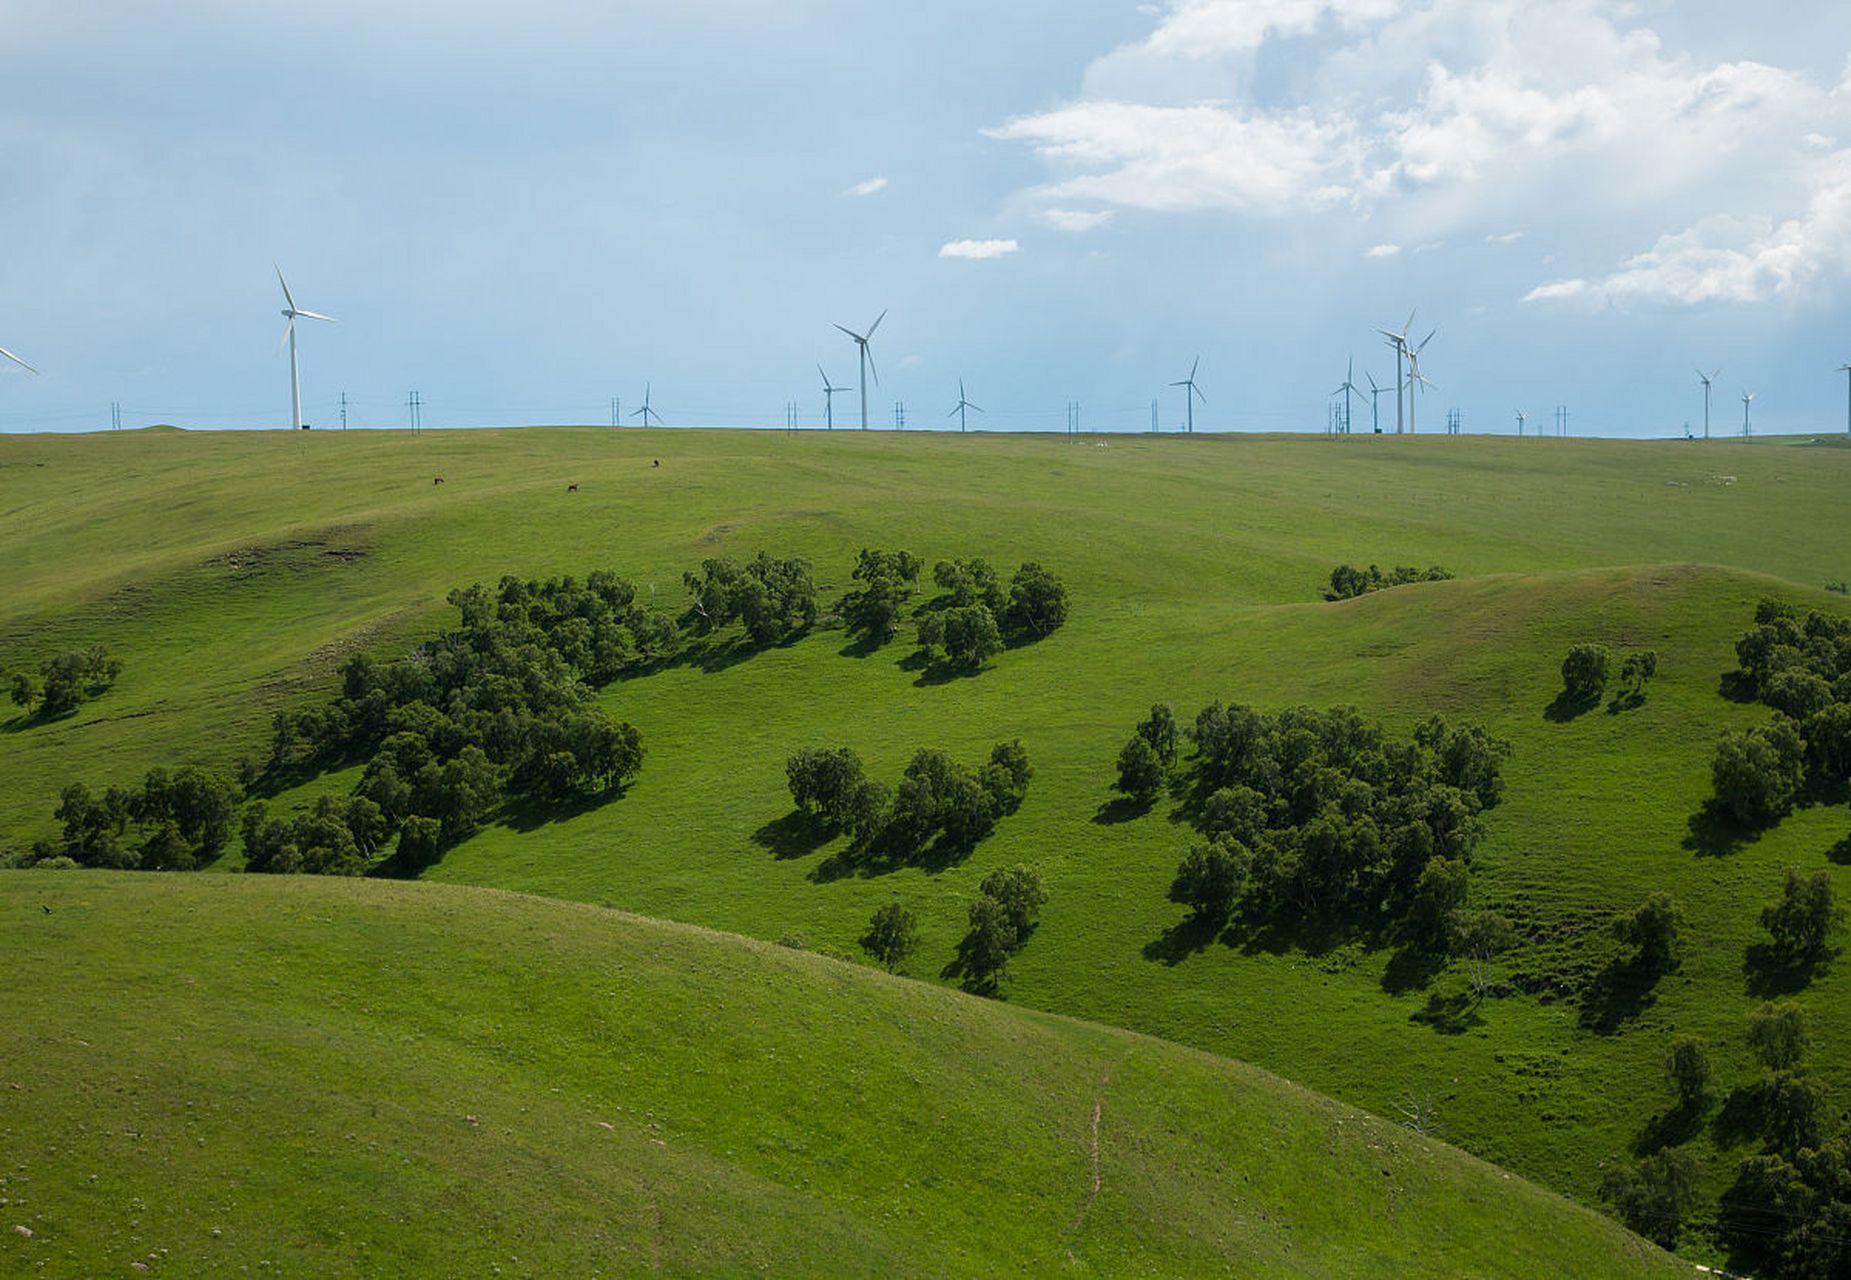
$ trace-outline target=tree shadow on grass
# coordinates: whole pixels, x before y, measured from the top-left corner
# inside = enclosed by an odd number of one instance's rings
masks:
[[[500,816],[501,824],[521,833],[529,833],[555,823],[566,822],[621,798],[628,788],[614,787],[594,795],[573,797],[562,801],[546,800],[523,797],[511,797],[505,802]]]
[[[1704,1102],[1700,1100],[1694,1105],[1680,1104],[1666,1111],[1653,1116],[1644,1125],[1632,1144],[1633,1155],[1640,1157],[1646,1157],[1666,1148],[1680,1146],[1696,1137],[1703,1126]]]
[[[1842,865],[1851,864],[1851,835],[1847,835],[1826,851],[1826,858],[1835,864]]]
[[[1614,697],[1607,705],[1606,712],[1610,715],[1619,715],[1645,705],[1646,698],[1643,692],[1634,692]]]
[[[1478,1004],[1468,992],[1460,992],[1451,996],[1431,995],[1426,1005],[1411,1015],[1409,1021],[1427,1026],[1441,1035],[1459,1035],[1483,1025],[1484,1021],[1478,1011]]]
[[[1096,811],[1091,820],[1095,825],[1108,826],[1129,822],[1145,816],[1154,808],[1155,797],[1145,798],[1130,796],[1120,796],[1106,802]]]
[[[1706,802],[1688,821],[1683,847],[1705,857],[1722,857],[1732,854],[1761,835],[1772,823],[1744,824],[1728,814],[1713,797]]]
[[[1194,913],[1167,929],[1160,937],[1146,944],[1142,950],[1144,959],[1173,967],[1189,957],[1206,949],[1222,933],[1223,923]]]
[[[1746,672],[1739,670],[1723,672],[1719,678],[1718,694],[1726,700],[1738,704],[1751,704],[1760,700],[1754,678]]]
[[[1392,995],[1400,995],[1409,991],[1427,988],[1444,968],[1447,957],[1441,949],[1408,941],[1397,949],[1386,966],[1381,981],[1383,992]]]
[[[1581,698],[1573,695],[1564,688],[1544,710],[1543,715],[1546,720],[1552,723],[1567,723],[1592,710],[1600,705],[1598,698]]]
[[[751,838],[755,844],[771,851],[779,861],[806,857],[832,840],[836,833],[829,823],[819,815],[797,808],[779,818],[764,824],[753,833]]]
[[[1602,1035],[1614,1035],[1628,1022],[1635,1020],[1656,1001],[1656,985],[1662,975],[1656,968],[1633,957],[1612,961],[1595,976],[1581,998],[1580,1022],[1583,1027]]]
[[[1750,945],[1745,955],[1744,968],[1747,993],[1758,998],[1769,999],[1797,994],[1829,970],[1835,951],[1799,957],[1789,955],[1769,941]]]
[[[838,651],[839,656],[862,659],[872,656],[882,648],[886,641],[870,635],[863,635],[853,638]]]
[[[964,679],[976,677],[987,669],[987,665],[972,666],[946,658],[932,658],[928,655],[923,662],[910,667],[904,662],[900,664],[903,669],[916,670],[920,673],[913,682],[915,686],[921,688],[942,686]]]
[[[1766,1120],[1766,1092],[1761,1080],[1737,1086],[1729,1092],[1711,1124],[1712,1133],[1717,1147],[1725,1149],[1761,1140]]]

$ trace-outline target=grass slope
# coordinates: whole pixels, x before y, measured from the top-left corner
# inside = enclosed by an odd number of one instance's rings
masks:
[[[33,872],[0,879],[0,966],[38,977],[15,986],[0,1028],[0,1272],[13,1275],[174,1274],[620,1275],[637,1273],[827,1275],[1677,1275],[1686,1270],[1599,1217],[1468,1156],[1244,1066],[1120,1031],[1023,1011],[757,942],[570,904],[443,886]]]
[[[1716,734],[1767,714],[1724,698],[1720,681],[1759,595],[1844,608],[1816,586],[1847,575],[1842,508],[1851,451],[1802,447],[1448,439],[1124,439],[1078,448],[1048,438],[531,431],[448,434],[0,438],[0,665],[99,640],[128,661],[118,688],[66,721],[0,725],[0,841],[44,833],[58,785],[126,780],[155,762],[225,762],[261,748],[272,709],[326,690],[335,665],[356,647],[393,652],[448,621],[442,593],[466,581],[613,567],[678,601],[680,572],[706,555],[801,554],[838,591],[861,545],[1049,564],[1069,582],[1074,619],[1051,640],[1006,654],[978,678],[920,685],[900,643],[857,659],[831,631],[717,670],[689,664],[609,690],[609,705],[643,730],[650,757],[630,795],[601,808],[528,829],[493,828],[449,854],[434,878],[537,892],[850,953],[874,907],[898,898],[919,912],[926,942],[912,972],[931,978],[951,959],[975,885],[991,867],[1025,860],[1041,868],[1052,896],[1036,939],[1013,964],[1010,1000],[1148,1032],[1257,1064],[1384,1115],[1412,1098],[1432,1101],[1445,1136],[1530,1178],[1590,1201],[1606,1167],[1650,1145],[1665,1104],[1657,1064],[1674,1032],[1712,1039],[1724,1088],[1749,1072],[1740,1020],[1762,994],[1743,963],[1786,865],[1810,871],[1843,856],[1844,808],[1807,810],[1739,848],[1689,847]],[[1431,712],[1480,719],[1514,743],[1506,803],[1492,815],[1473,900],[1510,913],[1533,939],[1502,967],[1532,993],[1473,1003],[1458,972],[1425,973],[1356,937],[1288,930],[1194,938],[1164,893],[1188,837],[1164,805],[1133,821],[1109,821],[1111,762],[1135,720],[1159,697],[1186,716],[1217,696],[1267,705],[1351,702],[1401,728]],[[919,745],[970,757],[1020,735],[1039,769],[1025,806],[962,866],[849,877],[787,818],[782,761],[796,746],[848,743],[890,780]],[[1605,917],[1662,887],[1685,903],[1694,942],[1680,974],[1592,1019],[1567,996],[1606,962]],[[1562,652],[1581,638],[1658,648],[1661,674],[1639,711],[1548,720]],[[1840,965],[1812,982],[1816,1064],[1839,1098],[1851,1097],[1851,1000]],[[1311,602],[1328,568],[1340,561],[1444,565],[1462,577],[1335,605]],[[1726,1184],[1737,1155],[1698,1133],[1712,1191]],[[284,800],[351,783],[332,775]]]

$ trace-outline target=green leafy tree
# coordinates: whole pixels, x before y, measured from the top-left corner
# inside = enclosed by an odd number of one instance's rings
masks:
[[[1178,753],[1179,729],[1173,710],[1168,704],[1159,703],[1152,706],[1149,716],[1136,727],[1136,734],[1148,744],[1159,761],[1166,769],[1176,764]]]
[[[918,933],[915,916],[898,902],[881,906],[873,915],[868,932],[861,940],[862,947],[891,973],[896,971],[913,952],[918,945]]]
[[[946,595],[951,606],[965,608],[981,604],[993,614],[1002,612],[1006,607],[1007,601],[994,569],[982,558],[939,561],[933,568],[933,581]]]
[[[1117,762],[1117,779],[1115,789],[1134,799],[1148,802],[1161,791],[1165,777],[1164,767],[1157,753],[1142,735],[1134,735],[1120,752]]]
[[[1003,640],[994,615],[987,605],[979,603],[966,606],[955,606],[922,615],[918,622],[917,633],[920,647],[927,650],[942,648],[950,662],[971,671],[979,670],[985,661],[1004,649]]]
[[[1562,670],[1565,691],[1570,700],[1578,704],[1590,704],[1598,701],[1603,694],[1609,677],[1610,652],[1604,644],[1582,643],[1571,647],[1563,663]]]
[[[1455,913],[1450,928],[1452,953],[1462,959],[1467,967],[1468,979],[1475,993],[1481,998],[1490,991],[1491,983],[1491,962],[1499,955],[1511,949],[1516,943],[1515,930],[1506,917],[1489,911]]]
[[[866,780],[861,759],[851,748],[803,749],[791,756],[787,762],[787,779],[793,802],[800,808],[818,815],[840,830],[852,827],[856,814],[855,801]]]
[[[1763,822],[1779,816],[1790,808],[1803,780],[1805,744],[1790,720],[1778,716],[1772,724],[1723,735],[1711,769],[1717,801],[1726,813],[1742,823]]]
[[[439,820],[414,814],[404,820],[399,830],[397,850],[398,859],[407,871],[415,873],[433,865],[441,858],[444,847],[442,824]]]
[[[1048,899],[1038,873],[1026,866],[1018,865],[1010,868],[999,868],[989,873],[980,884],[980,893],[1000,904],[1005,912],[1014,938],[1010,949],[1017,949],[1025,943],[1037,924],[1040,909]]]
[[[1602,1197],[1612,1203],[1619,1218],[1632,1230],[1667,1249],[1676,1248],[1685,1220],[1694,1206],[1701,1167],[1695,1157],[1681,1148],[1666,1148],[1644,1158],[1635,1168],[1616,1168],[1609,1173],[1601,1188]]]
[[[1665,1069],[1667,1080],[1682,1109],[1692,1111],[1699,1109],[1707,1097],[1712,1074],[1707,1043],[1699,1037],[1686,1034],[1674,1040],[1666,1056]]]
[[[1658,659],[1655,650],[1640,650],[1630,652],[1622,659],[1619,678],[1620,694],[1625,699],[1642,699],[1646,685],[1656,676]]]
[[[1416,881],[1407,912],[1408,923],[1420,937],[1434,943],[1444,943],[1449,924],[1466,900],[1470,882],[1469,868],[1463,861],[1436,856],[1429,858]]]
[[[1068,611],[1067,593],[1059,579],[1036,563],[1028,562],[1021,565],[1011,582],[1008,603],[1003,614],[1003,622],[1011,633],[1041,638],[1047,636],[1064,624]]]
[[[1034,771],[1022,742],[1018,739],[995,745],[980,775],[980,781],[998,815],[1014,813],[1023,800]]]
[[[1194,845],[1179,865],[1171,896],[1192,908],[1197,919],[1213,926],[1226,921],[1243,889],[1252,861],[1251,853],[1244,847],[1223,838]]]
[[[971,904],[968,917],[970,926],[962,947],[962,956],[966,971],[974,985],[994,987],[1001,977],[1010,957],[1018,947],[1018,937],[1011,923],[1009,912],[1001,903],[987,894],[980,894]]]
[[[1836,903],[1834,887],[1829,872],[1822,870],[1807,878],[1790,868],[1786,872],[1781,900],[1762,909],[1761,924],[1771,934],[1776,950],[1791,963],[1816,959],[1825,953],[1830,935],[1842,922],[1845,911]]]
[[[1622,944],[1636,948],[1635,963],[1650,972],[1663,972],[1671,967],[1675,960],[1678,939],[1684,920],[1683,908],[1667,893],[1660,891],[1650,895],[1631,911],[1617,916],[1612,923],[1613,934]]]
[[[1747,1016],[1747,1042],[1759,1061],[1772,1071],[1788,1070],[1799,1066],[1810,1040],[1804,1007],[1792,1002],[1765,1002]]]

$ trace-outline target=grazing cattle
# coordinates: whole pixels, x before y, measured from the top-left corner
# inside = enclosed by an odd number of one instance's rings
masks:
[[[434,478],[433,484],[437,486],[443,485],[446,482],[442,476],[438,476]]]
[[[568,485],[567,492],[570,493],[576,493],[579,491],[579,487],[577,483],[572,483]]]

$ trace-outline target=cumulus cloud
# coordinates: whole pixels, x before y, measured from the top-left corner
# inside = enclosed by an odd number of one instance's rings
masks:
[[[1081,233],[1103,227],[1115,217],[1114,211],[1080,211],[1052,208],[1044,211],[1042,216],[1051,225],[1060,230],[1075,233]]]
[[[866,197],[879,193],[889,185],[889,180],[884,176],[875,176],[856,184],[848,189],[844,194],[857,197]]]
[[[1365,256],[1374,259],[1382,259],[1396,256],[1403,252],[1400,245],[1389,243],[1381,243],[1373,246],[1365,251]]]
[[[1540,208],[1589,240],[1633,249],[1608,276],[1540,284],[1531,298],[1599,297],[1609,301],[1758,301],[1794,292],[1829,275],[1851,274],[1851,256],[1835,247],[1842,171],[1851,158],[1851,57],[1836,84],[1806,72],[1750,61],[1708,63],[1672,48],[1638,16],[1649,11],[1612,0],[1172,0],[1155,12],[1148,36],[1095,61],[1080,98],[1002,123],[989,136],[1032,146],[1050,174],[1030,195],[1055,209],[1071,201],[1156,211],[1219,211],[1262,220],[1365,211],[1407,244],[1460,235],[1510,245],[1523,234],[1500,229]],[[1293,76],[1260,95],[1252,85],[1260,51],[1293,40]],[[1178,101],[1170,85],[1202,86],[1214,77],[1233,92],[1217,101]],[[1760,221],[1726,226],[1709,220],[1720,209]]]
[[[973,260],[985,260],[997,258],[1018,252],[1020,246],[1015,239],[995,239],[977,240],[968,239],[948,242],[941,247],[938,253],[938,257]]]

